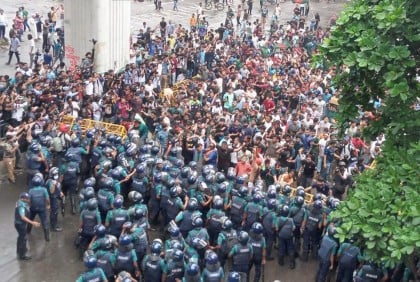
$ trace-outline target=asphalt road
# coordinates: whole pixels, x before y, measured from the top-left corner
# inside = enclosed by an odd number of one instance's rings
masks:
[[[144,2],[136,2],[132,1],[131,8],[131,32],[133,37],[137,34],[144,21],[149,26],[153,27],[157,26],[163,16],[168,21],[188,27],[189,19],[192,13],[196,13],[200,2],[204,3],[204,0],[178,0],[178,11],[172,11],[173,4],[173,0],[162,0],[162,8],[161,12],[156,10],[152,0],[144,0]],[[29,16],[33,15],[37,12],[45,18],[51,6],[57,6],[64,1],[42,0],[20,0],[17,5],[16,0],[2,0],[0,3],[0,9],[3,9],[9,22],[9,28],[12,24],[12,20],[16,11],[18,6],[24,6],[29,12]],[[333,3],[329,3],[325,0],[311,0],[310,9],[308,20],[312,19],[317,12],[320,14],[321,26],[325,27],[333,14],[338,14],[347,0],[337,0]],[[15,72],[15,67],[16,59],[13,57],[11,65],[5,65],[8,59],[8,44],[0,43],[0,75],[13,75]],[[203,9],[204,15],[208,21],[211,28],[219,27],[226,17],[227,7],[222,11]],[[282,2],[278,0],[281,6],[281,13],[279,21],[284,24],[292,18],[294,4],[289,0]],[[21,60],[24,62],[29,62],[29,47],[26,39],[27,35],[27,31],[23,36],[24,41],[21,47]],[[254,0],[254,4],[253,13],[250,19],[253,21],[260,18],[261,14],[259,10],[259,0]],[[269,10],[268,19],[273,15],[275,6],[269,3],[267,5]],[[241,4],[241,0],[234,0],[232,7],[235,12],[237,5]],[[42,51],[42,41],[36,42],[36,47]],[[131,1],[129,0],[114,0],[117,1]],[[8,36],[8,27],[6,31],[6,36]],[[269,28],[268,23],[266,28]]]
[[[2,238],[0,246],[1,251],[0,256],[0,281],[5,282],[61,282],[74,281],[84,269],[83,263],[78,258],[78,252],[73,246],[73,242],[78,226],[78,215],[72,215],[67,213],[64,218],[59,214],[59,225],[63,227],[64,231],[59,233],[51,232],[51,238],[50,242],[45,242],[42,229],[40,228],[34,228],[28,237],[29,243],[29,252],[33,259],[29,261],[18,261],[16,255],[16,243],[17,233],[14,228],[13,224],[15,203],[20,193],[27,190],[25,183],[26,178],[22,172],[18,173],[16,184],[10,184],[5,173],[3,162],[0,162],[0,238]],[[276,260],[268,262],[265,268],[265,282],[272,282],[277,279],[283,282],[307,282],[314,281],[317,268],[317,261],[311,261],[304,263],[296,258],[296,267],[293,271],[289,269],[287,259],[285,266],[279,266]],[[151,232],[151,238],[162,237],[156,232]],[[68,204],[67,210],[71,209]]]

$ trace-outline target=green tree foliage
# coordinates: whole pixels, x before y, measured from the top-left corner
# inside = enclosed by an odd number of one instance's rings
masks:
[[[414,255],[420,255],[420,172],[419,168],[420,158],[420,111],[416,111],[413,106],[420,94],[420,86],[416,78],[418,74],[420,45],[420,26],[418,22],[420,11],[420,3],[416,0],[355,0],[340,15],[330,37],[322,46],[318,60],[328,67],[336,66],[335,82],[340,92],[340,107],[338,119],[341,128],[345,128],[348,122],[358,116],[358,106],[367,111],[375,111],[371,101],[381,97],[383,104],[376,113],[377,118],[362,132],[366,138],[376,137],[380,132],[384,132],[387,140],[381,157],[377,161],[377,168],[368,171],[357,178],[356,189],[349,194],[348,200],[344,202],[336,213],[337,217],[343,219],[343,224],[338,228],[340,241],[353,236],[365,250],[368,257],[392,266],[402,261],[412,268]]]

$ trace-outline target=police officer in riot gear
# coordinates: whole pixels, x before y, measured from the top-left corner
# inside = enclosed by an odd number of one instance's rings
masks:
[[[27,253],[27,233],[28,225],[39,227],[41,223],[29,219],[30,211],[30,195],[25,192],[20,194],[19,199],[16,204],[15,211],[15,217],[14,222],[15,228],[18,232],[17,245],[17,249],[18,259],[23,260],[28,260],[32,258]]]
[[[229,218],[225,218],[222,223],[222,231],[219,233],[217,241],[217,245],[213,249],[217,250],[220,263],[220,264],[224,269],[228,255],[232,249],[234,245],[238,244],[238,236],[237,231],[233,228],[233,224],[231,220]]]
[[[92,253],[88,251],[84,254],[83,258],[84,264],[87,270],[82,274],[79,277],[76,281],[77,282],[93,281],[104,282],[108,282],[108,281],[105,274],[101,268],[97,267],[97,260],[93,253]]]
[[[275,199],[269,199],[267,203],[267,206],[264,208],[263,217],[262,223],[264,228],[264,236],[266,240],[266,256],[267,260],[273,260],[272,255],[271,257],[272,247],[274,242],[276,238],[275,226],[276,216],[276,212],[275,210],[277,206],[277,200]]]
[[[150,255],[146,255],[143,260],[142,265],[142,276],[144,282],[151,282],[162,281],[162,277],[166,267],[164,260],[160,256],[162,249],[162,243],[158,241],[153,241],[150,247]]]
[[[250,270],[254,265],[255,271],[254,282],[259,282],[261,277],[262,271],[262,266],[265,265],[266,259],[266,241],[263,235],[263,225],[258,222],[254,222],[251,228],[249,242],[253,250],[253,254],[252,259],[250,265]]]
[[[142,196],[145,203],[147,205],[149,201],[150,195],[149,179],[146,174],[146,171],[147,167],[145,163],[140,163],[138,164],[137,164],[135,169],[135,173],[132,178],[131,189],[131,191],[135,191],[140,192]]]
[[[295,251],[293,241],[293,233],[295,226],[293,222],[293,219],[288,217],[289,213],[289,206],[284,205],[279,207],[279,213],[278,211],[279,216],[276,221],[275,226],[276,231],[278,235],[279,250],[278,253],[278,261],[279,265],[284,265],[284,256],[288,253],[290,260],[289,266],[291,270],[295,268]]]
[[[113,190],[113,182],[112,178],[107,177],[102,180],[97,194],[98,196],[98,205],[102,220],[104,223],[108,212],[112,209],[115,197],[115,194]]]
[[[175,222],[178,223],[180,231],[183,237],[186,238],[188,234],[193,228],[192,222],[194,217],[200,217],[203,215],[197,210],[198,208],[198,202],[196,198],[190,198],[187,205],[187,209],[179,212],[175,219]]]
[[[218,195],[213,198],[213,203],[212,207],[208,212],[206,216],[207,218],[207,227],[210,238],[210,245],[215,245],[217,238],[218,234],[222,231],[222,220],[225,216],[225,212],[223,210],[224,202],[223,204],[223,199],[219,196]]]
[[[87,187],[83,189],[82,189],[80,193],[79,194],[79,213],[80,213],[85,209],[87,208],[87,203],[90,199],[95,197],[95,192],[93,187]]]
[[[65,155],[65,162],[60,169],[60,176],[61,174],[60,180],[62,184],[62,188],[64,195],[69,196],[71,206],[72,214],[76,214],[76,205],[75,198],[77,187],[77,178],[80,171],[79,167],[80,163],[77,160],[77,156],[68,151]]]
[[[182,282],[202,282],[202,280],[200,274],[200,268],[197,263],[197,260],[194,258],[189,260],[185,268],[184,276],[182,280]]]
[[[208,251],[210,252],[206,255],[205,261],[206,263],[201,275],[202,279],[203,282],[222,282],[224,278],[224,273],[223,269],[219,263],[218,257],[216,253],[212,251]]]
[[[352,243],[351,239],[350,242],[345,242],[341,244],[339,249],[337,253],[338,259],[338,268],[336,280],[338,282],[352,282],[353,278],[353,273],[358,267],[363,260],[360,249]]]
[[[252,198],[252,202],[249,202],[245,207],[243,217],[242,226],[243,226],[245,230],[250,230],[251,227],[253,223],[257,221],[260,222],[263,214],[263,208],[260,203],[262,199],[263,198],[261,193],[259,192],[255,192]]]
[[[378,266],[378,264],[372,261],[368,261],[359,269],[354,279],[355,282],[372,282],[383,281],[387,281],[388,276],[386,272]]]
[[[238,191],[238,195],[233,195],[232,198],[230,208],[231,206],[230,213],[231,218],[234,228],[237,229],[242,226],[241,225],[244,213],[245,207],[247,204],[246,198],[248,193],[248,191],[247,187],[243,186],[241,186]]]
[[[308,215],[304,219],[302,224],[301,231],[303,234],[303,248],[302,257],[301,257],[303,261],[307,261],[309,252],[310,250],[312,253],[312,257],[316,257],[321,233],[323,226],[324,218],[322,200],[315,200]]]
[[[147,246],[149,245],[148,241],[148,237],[147,230],[140,226],[136,224],[134,224],[130,222],[126,222],[123,226],[123,234],[127,234],[129,235],[138,260],[138,262],[141,262],[146,254],[147,250]]]
[[[242,273],[246,276],[246,281],[249,281],[249,266],[253,256],[253,249],[249,242],[249,234],[245,231],[240,231],[238,238],[238,243],[233,247],[228,256],[228,257],[233,259],[233,263],[232,270]]]
[[[61,190],[61,184],[59,181],[59,169],[56,167],[52,167],[49,172],[49,178],[46,182],[46,187],[49,193],[50,199],[51,208],[50,215],[50,220],[51,230],[57,232],[61,232],[62,228],[57,225],[59,209],[60,209],[60,199],[62,202],[64,195]]]
[[[184,206],[185,206],[178,193],[178,187],[174,186],[170,188],[169,193],[169,197],[163,197],[162,195],[162,201],[166,201],[163,206],[163,209],[165,209],[164,216],[165,216],[164,223],[165,226],[169,224],[170,221],[175,220],[176,217],[180,211],[184,210]]]
[[[36,141],[31,141],[33,142],[29,145],[29,149],[26,155],[26,165],[27,181],[30,187],[31,185],[31,181],[34,175],[42,172],[42,167],[44,167],[44,169],[48,169],[48,164],[46,160],[41,151],[40,144]]]
[[[121,195],[117,195],[114,200],[113,205],[114,209],[108,211],[105,222],[105,226],[109,229],[109,233],[114,236],[118,238],[123,230],[123,226],[125,222],[129,221],[128,211],[122,207],[123,205],[124,200],[122,196]]]
[[[331,224],[328,228],[326,233],[322,239],[320,247],[318,251],[319,265],[316,277],[316,282],[325,282],[327,278],[328,273],[334,269],[334,263],[338,245],[336,241],[333,236],[336,234],[336,228]]]
[[[48,192],[44,185],[45,185],[43,177],[41,173],[38,173],[33,176],[31,183],[31,187],[28,193],[30,196],[30,214],[29,218],[31,221],[34,220],[35,216],[39,215],[44,232],[44,237],[47,242],[50,240],[49,228],[48,224],[47,213],[50,208],[50,201]],[[28,234],[31,231],[32,225],[28,225]]]
[[[192,245],[192,240],[197,237],[198,238],[205,241],[208,245],[209,243],[209,235],[207,229],[203,227],[203,221],[201,217],[194,217],[193,220],[192,224],[194,228],[189,232],[187,237],[186,240],[187,244]]]
[[[88,201],[87,205],[87,209],[83,211],[80,215],[80,220],[79,231],[78,231],[80,238],[79,246],[81,255],[85,251],[95,235],[95,226],[101,223],[100,215],[98,209],[97,199],[93,198]]]
[[[140,277],[140,273],[139,268],[137,261],[138,261],[135,250],[133,249],[133,245],[130,236],[126,234],[122,234],[119,240],[119,244],[117,249],[115,252],[115,272],[118,273],[122,271],[126,271],[134,277]]]
[[[97,267],[101,268],[104,272],[109,282],[113,282],[115,280],[114,275],[115,260],[114,251],[114,246],[112,242],[109,237],[103,237],[103,240],[100,241],[99,248],[95,253],[95,256],[97,260]]]
[[[305,206],[304,205],[304,198],[300,196],[297,196],[294,200],[290,208],[290,212],[289,216],[293,219],[293,222],[296,228],[294,230],[293,236],[296,253],[300,253],[301,243],[301,229],[304,218],[307,217],[307,211]]]
[[[183,262],[184,255],[182,250],[175,249],[177,250],[174,250],[171,256],[171,260],[167,261],[166,268],[165,266],[164,273],[165,281],[168,282],[173,282],[180,281],[182,278],[184,274],[184,260]]]

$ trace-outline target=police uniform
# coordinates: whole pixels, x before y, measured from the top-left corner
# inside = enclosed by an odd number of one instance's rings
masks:
[[[375,282],[380,281],[384,274],[383,270],[382,270],[378,267],[372,263],[373,264],[368,263],[368,264],[363,265],[359,270],[354,280],[356,282]]]
[[[134,264],[138,261],[137,256],[132,244],[130,243],[131,244],[125,246],[120,244],[118,248],[115,252],[115,272],[118,273],[122,271],[126,271],[129,272],[134,278],[136,269]]]
[[[184,205],[180,197],[176,196],[178,197],[172,197],[166,198],[168,197],[162,197],[162,202],[165,198],[167,204],[164,204],[165,214],[165,218],[164,223],[165,227],[170,221],[175,220],[175,219],[178,214],[183,208]]]
[[[201,276],[202,281],[205,282],[218,282],[223,281],[224,277],[224,272],[222,267],[217,267],[214,269],[210,269],[207,267],[203,269]]]
[[[337,248],[338,244],[337,243],[334,239],[326,234],[322,239],[320,247],[318,251],[319,262],[319,266],[316,277],[316,282],[322,282],[326,281],[327,276],[330,270],[331,262],[331,257],[336,255]]]
[[[275,228],[278,233],[278,240],[279,245],[278,252],[278,261],[281,266],[284,262],[284,256],[288,253],[290,260],[290,267],[292,270],[295,266],[295,250],[293,242],[293,233],[295,226],[292,218],[281,216],[276,219]]]
[[[161,281],[163,273],[167,272],[166,267],[164,260],[157,255],[152,254],[150,255],[146,255],[143,260],[142,265],[142,273],[143,281],[146,282],[152,282]]]
[[[161,195],[162,188],[162,184],[158,183],[160,184],[157,184],[153,187],[151,189],[150,199],[151,205],[150,219],[152,224],[157,224],[159,216],[160,211]]]
[[[106,217],[105,224],[109,229],[109,233],[114,236],[118,238],[119,238],[122,231],[123,224],[129,220],[128,211],[124,209],[120,208],[116,208],[118,209],[109,210]]]
[[[262,223],[264,228],[263,233],[266,240],[266,253],[267,259],[271,259],[273,257],[271,256],[272,248],[273,244],[276,238],[275,237],[275,227],[274,229],[276,218],[276,213],[274,210],[270,210],[267,208],[265,208]]]
[[[304,218],[307,217],[307,212],[305,207],[304,206],[300,207],[296,205],[292,205],[290,209],[290,213],[289,215],[293,220],[293,222],[296,228],[295,228],[293,233],[294,245],[297,253],[298,251],[299,253],[301,246],[301,228]]]
[[[252,246],[253,254],[250,266],[250,270],[254,265],[255,267],[255,272],[254,281],[259,281],[261,277],[262,271],[262,262],[264,258],[264,251],[266,248],[266,241],[262,234],[260,235],[251,235],[249,240],[249,244]]]
[[[183,237],[185,238],[188,236],[188,232],[192,230],[193,229],[192,220],[195,217],[200,217],[202,216],[201,212],[197,211],[184,210],[186,211],[182,211],[176,216],[175,221],[179,226],[180,231]]]
[[[52,179],[48,179],[46,183],[46,186],[48,190],[49,194],[51,210],[50,211],[50,221],[51,229],[54,230],[58,231],[60,229],[59,228],[57,224],[58,219],[58,215],[60,208],[60,202],[59,202],[61,198],[61,184],[59,181]]]
[[[138,263],[141,263],[143,259],[147,252],[148,240],[148,235],[146,231],[143,227],[137,226],[136,225],[133,229],[132,233],[130,235],[131,240],[133,244],[133,247],[136,253]]]
[[[86,244],[86,245],[90,243],[92,239],[95,235],[95,226],[101,223],[101,219],[99,211],[97,209],[93,210],[89,210],[87,209],[82,211],[80,215],[81,226],[81,230],[80,237],[81,235],[83,242],[81,243]]]
[[[165,267],[163,272],[166,274],[166,278],[165,281],[168,282],[175,282],[179,280],[181,280],[184,275],[184,264],[183,260],[177,262],[172,260],[168,262],[167,261],[166,267]]]
[[[247,204],[246,200],[243,198],[239,196],[233,196],[232,199],[230,214],[231,219],[234,227],[236,229],[240,227],[242,222],[244,211]]]
[[[218,209],[213,208],[208,211],[206,218],[207,216],[207,227],[209,235],[210,245],[214,245],[216,242],[218,234],[222,231],[222,223],[221,221],[224,216],[225,218],[225,212],[219,209]]]
[[[62,187],[63,193],[67,196],[69,193],[72,212],[74,215],[76,212],[76,207],[75,198],[77,187],[78,181],[77,183],[77,178],[80,171],[79,167],[79,163],[75,161],[69,161],[62,165],[60,169],[60,174],[62,177]]]
[[[99,189],[98,194],[97,192],[98,206],[100,213],[102,222],[106,222],[105,221],[108,211],[110,211],[112,207],[112,203],[114,202],[114,193],[111,191],[107,189]]]
[[[244,245],[243,245],[239,243],[233,247],[229,254],[229,256],[233,258],[233,263],[232,270],[237,272],[241,272],[246,274],[248,278],[249,276],[249,272],[250,268],[249,267],[251,260],[253,256],[253,250],[252,246],[248,243]]]
[[[26,165],[27,181],[30,188],[31,184],[30,184],[32,179],[35,174],[41,172],[41,170],[43,163],[42,159],[39,155],[39,153],[34,153],[30,151],[28,151],[26,155]]]
[[[80,275],[76,281],[77,282],[103,282],[107,281],[106,275],[102,269],[98,267],[85,271],[83,274]]]
[[[316,251],[318,248],[323,220],[323,215],[322,210],[312,207],[311,211],[307,215],[304,220],[305,224],[305,228],[303,232],[303,249],[302,258],[304,261],[307,260],[309,251],[312,250],[312,256],[316,258]]]
[[[42,227],[43,227],[45,240],[49,242],[49,226],[47,216],[47,207],[49,204],[49,196],[48,192],[46,188],[42,186],[36,186],[31,188],[28,192],[30,196],[31,202],[29,219],[32,220],[38,215],[39,215]],[[30,233],[32,225],[28,225],[28,233]]]
[[[138,191],[142,195],[144,203],[147,205],[149,201],[150,196],[149,183],[149,178],[143,175],[136,174],[132,177],[131,190],[132,191]]]
[[[259,204],[253,202],[249,202],[245,207],[244,211],[246,216],[244,228],[246,230],[250,230],[251,227],[254,222],[260,222],[261,219],[263,214],[263,207]]]
[[[349,243],[342,243],[336,255],[339,257],[338,264],[338,268],[336,282],[353,282],[353,273],[356,269],[358,267],[359,263],[362,259],[361,253],[359,248]]]
[[[219,247],[218,258],[219,256],[219,261],[221,266],[224,267],[229,253],[232,249],[234,245],[238,244],[238,235],[236,230],[232,228],[229,230],[224,230],[218,234],[217,245]]]
[[[115,280],[114,277],[115,256],[114,252],[111,250],[98,250],[95,254],[95,256],[97,260],[97,267],[102,269],[104,273],[107,278],[108,282],[111,282]]]
[[[29,218],[30,212],[29,204],[25,202],[22,200],[18,200],[16,204],[15,211],[15,217],[14,221],[15,229],[16,229],[18,233],[17,244],[17,251],[19,259],[27,259],[31,258],[26,255],[27,251],[27,231],[28,223],[22,220],[23,215],[24,216],[28,218]]]

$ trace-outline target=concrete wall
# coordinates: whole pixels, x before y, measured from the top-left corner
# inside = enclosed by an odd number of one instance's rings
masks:
[[[80,64],[81,59],[84,58],[86,52],[91,51],[93,46],[91,40],[94,39],[98,41],[95,47],[95,71],[99,72],[103,72],[109,69],[119,69],[129,62],[130,19],[130,0],[64,0],[65,12],[65,17],[64,21],[66,58],[68,66],[73,67]]]

